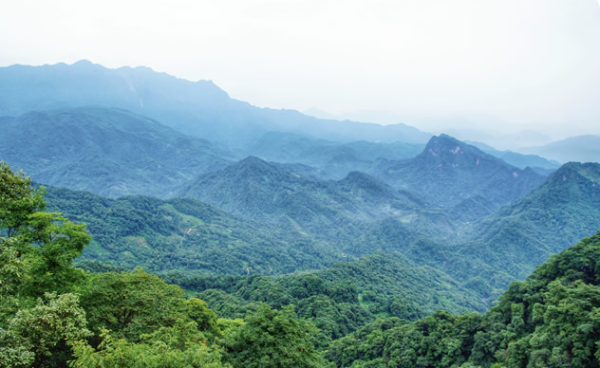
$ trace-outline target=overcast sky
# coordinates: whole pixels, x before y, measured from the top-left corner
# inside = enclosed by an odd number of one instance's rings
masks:
[[[0,65],[72,63],[83,58],[110,67],[143,65],[189,80],[210,79],[234,97],[262,107],[305,109],[315,108],[340,116],[354,116],[386,123],[400,121],[434,132],[462,128],[508,133],[526,129],[542,131],[554,138],[585,133],[600,134],[600,7],[597,0],[225,0],[214,1],[194,0],[109,0],[97,1],[73,0],[1,0],[0,8]]]

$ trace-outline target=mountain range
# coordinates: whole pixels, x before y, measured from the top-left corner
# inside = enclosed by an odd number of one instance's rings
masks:
[[[251,142],[268,131],[284,131],[337,141],[354,141],[364,139],[371,141],[425,143],[431,135],[404,124],[385,126],[375,124],[319,119],[290,110],[261,109],[244,102],[233,99],[211,81],[192,82],[154,71],[145,67],[111,69],[83,60],[71,65],[60,64],[35,67],[20,65],[0,68],[0,116],[19,116],[30,111],[97,105],[125,109],[157,120],[185,134],[221,143],[228,147],[238,147]]]
[[[78,261],[80,266],[90,270],[143,267],[164,277],[175,277],[182,285],[195,277],[236,276],[255,274],[275,276],[354,266],[333,266],[338,262],[368,259],[382,264],[386,254],[396,263],[386,278],[406,267],[419,279],[433,286],[432,276],[453,287],[445,291],[438,283],[434,292],[446,292],[468,301],[460,306],[477,309],[491,304],[510,282],[523,277],[553,254],[596,231],[600,223],[599,164],[558,164],[565,156],[512,153],[466,143],[446,135],[433,136],[402,124],[389,126],[314,118],[292,110],[262,109],[234,99],[210,81],[190,82],[144,68],[110,69],[84,61],[73,65],[15,66],[0,69],[0,159],[25,172],[42,185],[48,185],[49,209],[60,211],[77,222],[86,222],[95,240]],[[353,281],[365,289],[376,288],[363,279],[378,277],[377,273],[353,268]],[[547,147],[558,155],[582,141],[566,144]],[[588,157],[595,153],[593,137]],[[427,303],[435,309],[445,303]]]

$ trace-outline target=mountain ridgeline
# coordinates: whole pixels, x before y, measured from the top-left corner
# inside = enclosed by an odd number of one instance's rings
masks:
[[[240,147],[253,141],[268,131],[280,131],[311,135],[318,138],[340,141],[355,141],[363,139],[371,141],[425,143],[431,135],[404,124],[385,126],[375,124],[319,119],[291,110],[262,109],[232,98],[211,81],[192,82],[154,71],[145,67],[111,69],[83,60],[72,65],[60,64],[35,67],[20,65],[0,68],[0,116],[19,116],[33,110],[44,110],[95,105],[125,109],[158,120],[179,131],[188,135],[210,139],[228,146]]]
[[[399,123],[391,126],[313,118],[292,110],[262,109],[234,99],[210,81],[189,82],[145,67],[110,69],[85,61],[72,64],[0,67],[0,367],[165,367],[353,367],[499,368],[504,367],[600,367],[599,271],[600,227],[600,163],[558,163],[542,157],[501,151],[478,143],[468,144],[444,134],[436,136]],[[572,156],[594,162],[595,136],[567,140],[531,151],[559,161]],[[573,143],[582,146],[571,156]]]
[[[95,107],[78,108],[26,113],[15,119],[5,119],[0,124],[3,133],[0,137],[0,157],[11,164],[14,169],[23,169],[37,181],[50,185],[67,187],[78,190],[84,190],[110,197],[116,197],[131,194],[145,194],[168,198],[176,188],[199,174],[223,168],[232,161],[227,154],[208,141],[184,135],[153,120],[120,109]]]
[[[395,187],[416,192],[426,199],[433,203],[448,206],[456,205],[470,197],[479,196],[489,203],[498,206],[505,204],[520,198],[538,186],[544,181],[545,177],[528,168],[521,170],[497,158],[487,154],[475,147],[464,143],[446,135],[441,135],[430,140],[423,152],[413,159],[391,165],[381,172],[378,176]]]

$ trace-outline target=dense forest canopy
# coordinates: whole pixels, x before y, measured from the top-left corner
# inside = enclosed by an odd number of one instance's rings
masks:
[[[0,169],[0,367],[396,367],[600,367],[600,351],[597,343],[600,339],[600,268],[600,232],[551,258],[524,281],[513,283],[496,306],[484,314],[471,313],[459,315],[439,311],[411,322],[418,307],[398,301],[391,302],[390,310],[398,310],[398,317],[360,315],[358,302],[374,303],[380,293],[356,293],[362,279],[356,278],[356,285],[335,284],[339,272],[365,272],[359,268],[324,271],[318,275],[290,276],[279,280],[266,277],[196,279],[203,284],[201,293],[193,296],[140,268],[132,270],[90,273],[74,267],[73,262],[91,240],[83,224],[74,224],[59,213],[45,211],[44,188],[35,189],[29,178],[2,163]],[[218,305],[219,316],[198,295]],[[384,262],[376,257],[369,262]]]

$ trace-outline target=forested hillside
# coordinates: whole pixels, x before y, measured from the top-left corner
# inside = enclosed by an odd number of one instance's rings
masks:
[[[0,157],[14,168],[24,170],[38,182],[92,192],[106,196],[115,197],[131,194],[146,194],[165,198],[171,196],[177,187],[203,173],[220,169],[230,163],[230,155],[208,141],[183,135],[153,120],[120,109],[97,107],[76,108],[29,112],[16,118],[0,122],[1,133],[0,138]]]
[[[395,367],[460,368],[600,367],[599,273],[600,241],[600,224],[600,164],[571,162],[561,165],[542,157],[471,145],[444,134],[434,136],[403,124],[382,125],[312,118],[293,110],[262,109],[232,98],[210,81],[191,82],[143,67],[111,69],[84,61],[75,64],[0,67],[0,368],[258,367],[371,368]],[[596,151],[591,136],[554,143],[543,148],[563,158],[574,141],[588,158]]]
[[[187,295],[183,290],[137,268],[133,271],[86,273],[72,264],[90,240],[83,224],[74,224],[57,213],[46,212],[42,193],[32,187],[30,180],[1,163],[0,170],[0,273],[3,282],[0,291],[0,367],[183,367],[398,367],[543,367],[600,367],[600,354],[596,343],[600,338],[600,322],[596,316],[600,305],[600,284],[598,262],[600,255],[600,232],[544,263],[525,281],[512,284],[494,308],[482,315],[474,313],[455,316],[443,310],[413,322],[428,301],[421,292],[427,287],[447,291],[449,281],[434,273],[416,278],[413,265],[403,257],[380,254],[363,258],[356,264],[341,264],[312,275],[288,276],[274,279],[262,276],[188,279],[189,287],[204,289],[200,294],[224,314],[238,319],[219,318],[203,300]],[[382,311],[399,317],[373,319],[375,314]],[[390,291],[406,289],[410,290],[395,300]],[[449,306],[457,298],[432,300]]]
[[[267,222],[297,227],[298,231],[306,232],[330,239],[348,241],[364,228],[365,224],[390,217],[396,218],[417,228],[428,234],[434,234],[448,231],[442,227],[435,226],[432,222],[442,215],[435,207],[430,209],[417,197],[407,192],[395,190],[379,180],[359,172],[351,172],[344,179],[336,181],[324,181],[303,174],[297,166],[269,163],[254,157],[250,157],[219,171],[203,175],[186,186],[179,192],[177,196],[198,199],[218,207],[226,211]],[[345,229],[345,233],[339,232],[341,226]]]
[[[600,306],[600,283],[598,265],[600,254],[600,232],[594,236],[586,239],[540,266],[526,281],[512,284],[500,299],[499,304],[483,315],[471,314],[455,316],[443,311],[410,324],[394,319],[380,320],[358,331],[331,344],[327,357],[339,367],[481,367],[585,367],[590,368],[600,366],[600,353],[597,342],[600,337],[600,322],[596,316]]]
[[[302,270],[324,268],[342,259],[341,253],[329,244],[291,230],[282,229],[252,220],[231,215],[199,201],[188,199],[160,200],[152,197],[138,196],[109,199],[88,193],[49,187],[47,198],[50,210],[63,212],[74,221],[88,224],[88,230],[93,237],[92,243],[78,260],[88,267],[94,267],[94,262],[106,263],[126,269],[132,269],[139,265],[154,273],[178,272],[187,275],[239,275],[252,273],[281,274]]]

